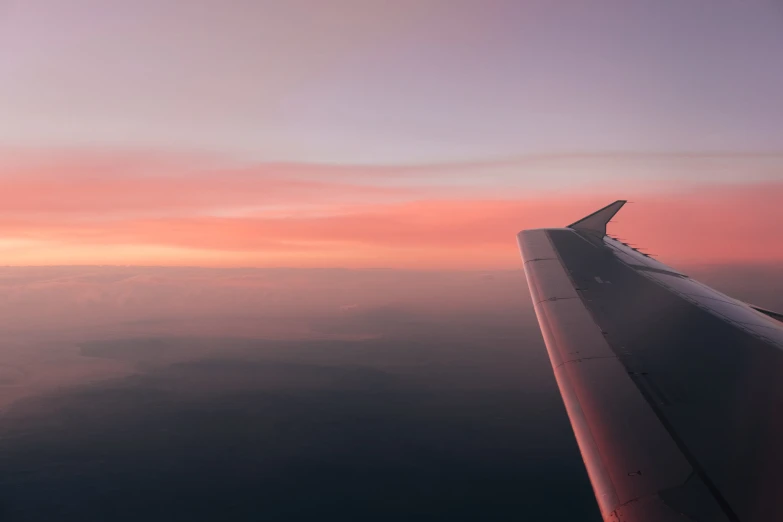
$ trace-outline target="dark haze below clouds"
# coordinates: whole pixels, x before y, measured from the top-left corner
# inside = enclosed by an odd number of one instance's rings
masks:
[[[303,520],[340,518],[348,520],[522,520],[544,515],[553,520],[600,520],[597,509],[551,370],[528,295],[523,272],[426,272],[375,270],[206,269],[69,267],[0,269],[0,326],[6,334],[0,358],[0,515],[3,520]],[[688,273],[726,293],[769,308],[783,310],[783,267],[776,266],[694,267]]]

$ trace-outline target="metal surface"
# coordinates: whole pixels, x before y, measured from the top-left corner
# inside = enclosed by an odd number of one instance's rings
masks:
[[[519,242],[526,255],[525,270],[538,318],[560,390],[602,514],[606,520],[629,520],[627,513],[634,512],[634,504],[654,500],[657,512],[668,512],[669,520],[682,520],[677,511],[671,509],[657,496],[660,491],[680,487],[694,474],[692,468],[658,420],[655,413],[637,388],[582,301],[544,231],[527,231],[519,235]],[[657,466],[662,461],[669,463],[666,467]]]
[[[783,323],[693,280],[663,264],[591,230],[545,229],[520,232],[518,238],[534,305],[558,383],[604,519],[643,522],[678,520],[707,521],[752,521],[783,520],[783,483],[779,471],[783,465],[783,381],[783,351],[772,339],[783,338]]]
[[[570,225],[569,228],[597,233],[604,235],[606,234],[606,228],[608,223],[611,219],[623,206],[627,202],[624,200],[618,200]]]

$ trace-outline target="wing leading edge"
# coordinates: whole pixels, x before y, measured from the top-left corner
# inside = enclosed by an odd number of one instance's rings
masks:
[[[606,235],[606,225],[626,201],[617,201],[565,228],[526,230],[517,235],[528,285],[555,376],[604,520],[637,522],[700,521],[750,521],[783,519],[783,480],[778,472],[783,466],[783,381],[783,322],[716,291]]]

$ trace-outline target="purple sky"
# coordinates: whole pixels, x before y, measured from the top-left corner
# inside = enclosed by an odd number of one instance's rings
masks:
[[[34,147],[98,147],[206,151],[256,161],[294,161],[348,163],[417,163],[487,159],[545,152],[604,151],[781,151],[783,142],[783,4],[774,0],[542,1],[240,1],[200,0],[194,1],[4,0],[0,12],[0,145]]]
[[[324,0],[247,1],[201,0],[0,0],[0,259],[9,264],[99,264],[114,263],[257,266],[511,267],[519,263],[512,235],[521,228],[565,224],[615,199],[632,199],[641,204],[618,225],[662,255],[691,262],[738,261],[737,252],[757,261],[781,260],[781,245],[765,240],[783,209],[778,203],[783,188],[783,5],[777,0],[598,0],[594,1]],[[676,225],[678,234],[660,224],[665,218]]]

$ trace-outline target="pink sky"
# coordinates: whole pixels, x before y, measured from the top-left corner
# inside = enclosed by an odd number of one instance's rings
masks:
[[[2,174],[3,189],[0,193],[0,254],[7,265],[111,264],[231,266],[364,267],[474,269],[519,267],[514,234],[524,228],[563,226],[618,198],[634,201],[617,218],[609,231],[673,263],[783,262],[783,244],[775,240],[783,214],[783,183],[771,181],[709,183],[701,180],[644,182],[605,179],[594,186],[541,186],[536,183],[458,183],[454,177],[479,177],[494,165],[436,165],[397,167],[328,166],[309,164],[240,164],[177,156],[8,152]],[[527,166],[524,158],[512,162],[522,181],[538,178],[536,173],[596,169],[595,158],[542,158]],[[670,168],[698,169],[693,159],[667,158]],[[775,165],[758,166],[759,158],[738,158],[745,170],[772,169]],[[616,157],[599,158],[605,172],[618,168]],[[721,158],[706,158],[707,164],[717,164]],[[636,163],[649,164],[650,158],[639,158]],[[623,169],[635,164],[623,158]]]
[[[781,181],[783,177],[783,67],[782,12],[776,2],[661,2],[600,0],[585,2],[434,0],[430,1],[310,0],[236,2],[163,0],[128,2],[32,0],[2,3],[0,21],[0,263],[14,265],[81,264],[441,268],[518,268],[514,234],[522,228],[565,225],[618,197],[637,201],[620,215],[614,231],[672,263],[780,262]]]

